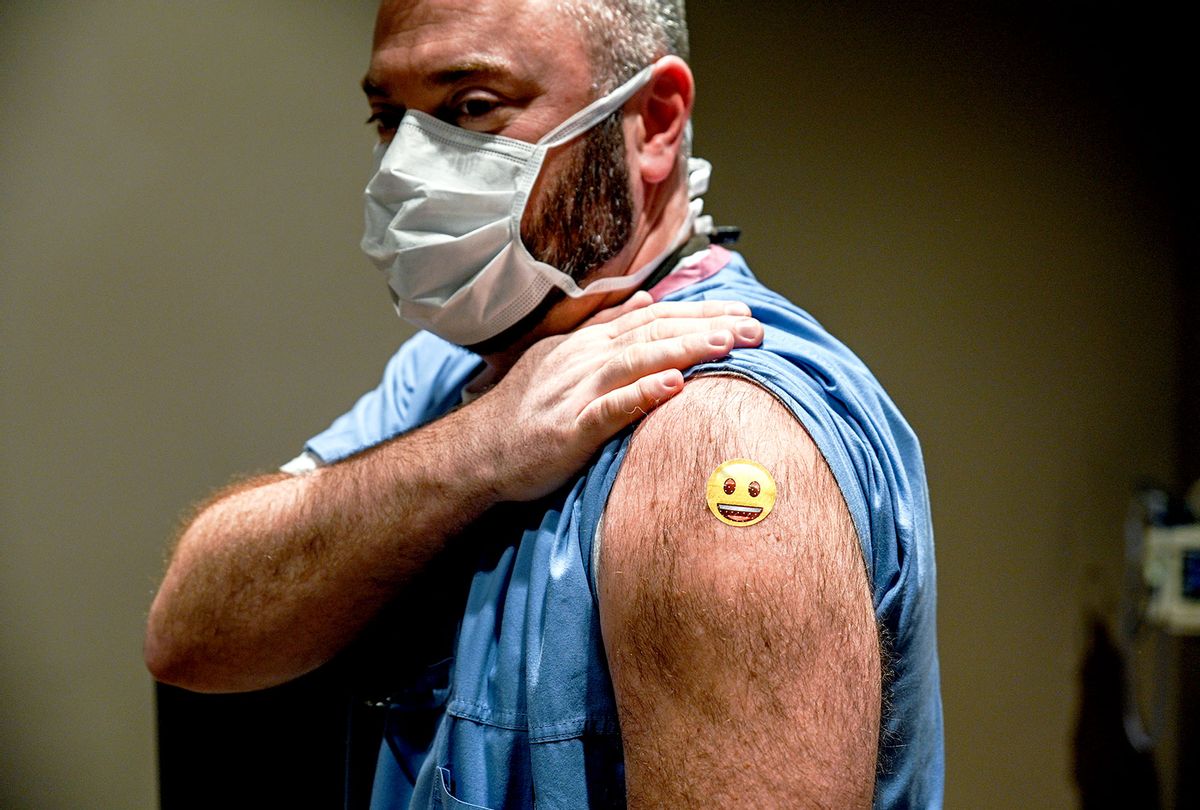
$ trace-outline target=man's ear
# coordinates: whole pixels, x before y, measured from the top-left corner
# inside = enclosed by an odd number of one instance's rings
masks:
[[[636,111],[640,117],[637,128],[636,156],[637,166],[642,181],[648,184],[657,184],[667,179],[676,165],[684,140],[686,125],[691,115],[694,97],[694,79],[688,64],[676,56],[667,56],[656,63],[652,79],[636,98]]]

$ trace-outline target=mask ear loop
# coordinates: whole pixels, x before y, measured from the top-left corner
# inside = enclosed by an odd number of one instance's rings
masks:
[[[572,140],[593,127],[625,104],[640,90],[648,84],[653,75],[656,63],[646,67],[611,93],[593,102],[567,119],[536,142],[538,146],[544,146],[548,149],[554,148]]]

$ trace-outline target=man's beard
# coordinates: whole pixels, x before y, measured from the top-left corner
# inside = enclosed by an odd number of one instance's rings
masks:
[[[534,258],[562,271],[578,283],[622,250],[634,226],[634,202],[629,191],[629,169],[625,163],[625,134],[619,109],[587,133],[570,150],[566,165],[533,203],[527,226],[522,228],[522,238]]]
[[[522,238],[533,257],[557,268],[579,282],[619,253],[630,238],[633,222],[633,206],[626,160],[622,113],[618,110],[599,123],[569,150],[567,164],[532,204],[528,225],[522,229]]]
[[[546,183],[536,199],[531,200],[527,223],[522,226],[522,240],[533,257],[562,271],[582,285],[589,275],[619,253],[627,244],[633,229],[633,203],[626,160],[622,112],[618,109],[568,148],[565,164],[552,181]],[[467,348],[481,356],[507,351],[533,330],[566,294],[554,287],[533,311],[499,334]]]

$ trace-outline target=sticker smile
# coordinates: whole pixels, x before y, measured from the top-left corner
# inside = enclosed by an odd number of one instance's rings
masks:
[[[744,506],[718,503],[717,506],[722,516],[729,520],[737,522],[748,522],[758,516],[762,511],[762,507]]]

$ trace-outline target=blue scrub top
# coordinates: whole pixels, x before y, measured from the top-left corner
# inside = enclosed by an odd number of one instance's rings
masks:
[[[462,546],[480,549],[451,659],[432,663],[419,684],[396,685],[405,698],[391,704],[377,768],[371,808],[504,807],[550,807],[623,807],[624,779],[616,707],[601,640],[592,566],[595,531],[633,431],[624,431],[601,448],[592,465],[561,490],[543,500],[490,514],[469,529],[476,537]],[[935,619],[935,569],[932,527],[920,445],[907,423],[865,365],[805,312],[761,285],[736,253],[711,277],[667,295],[666,300],[744,300],[765,329],[763,344],[690,369],[688,374],[736,374],[769,390],[803,424],[828,463],[851,513],[871,581],[875,613],[888,646],[875,807],[941,807],[944,759]],[[460,402],[462,389],[480,368],[479,358],[426,332],[405,343],[387,366],[381,384],[306,446],[308,451],[330,464],[442,415]],[[441,712],[435,726],[405,719]]]

